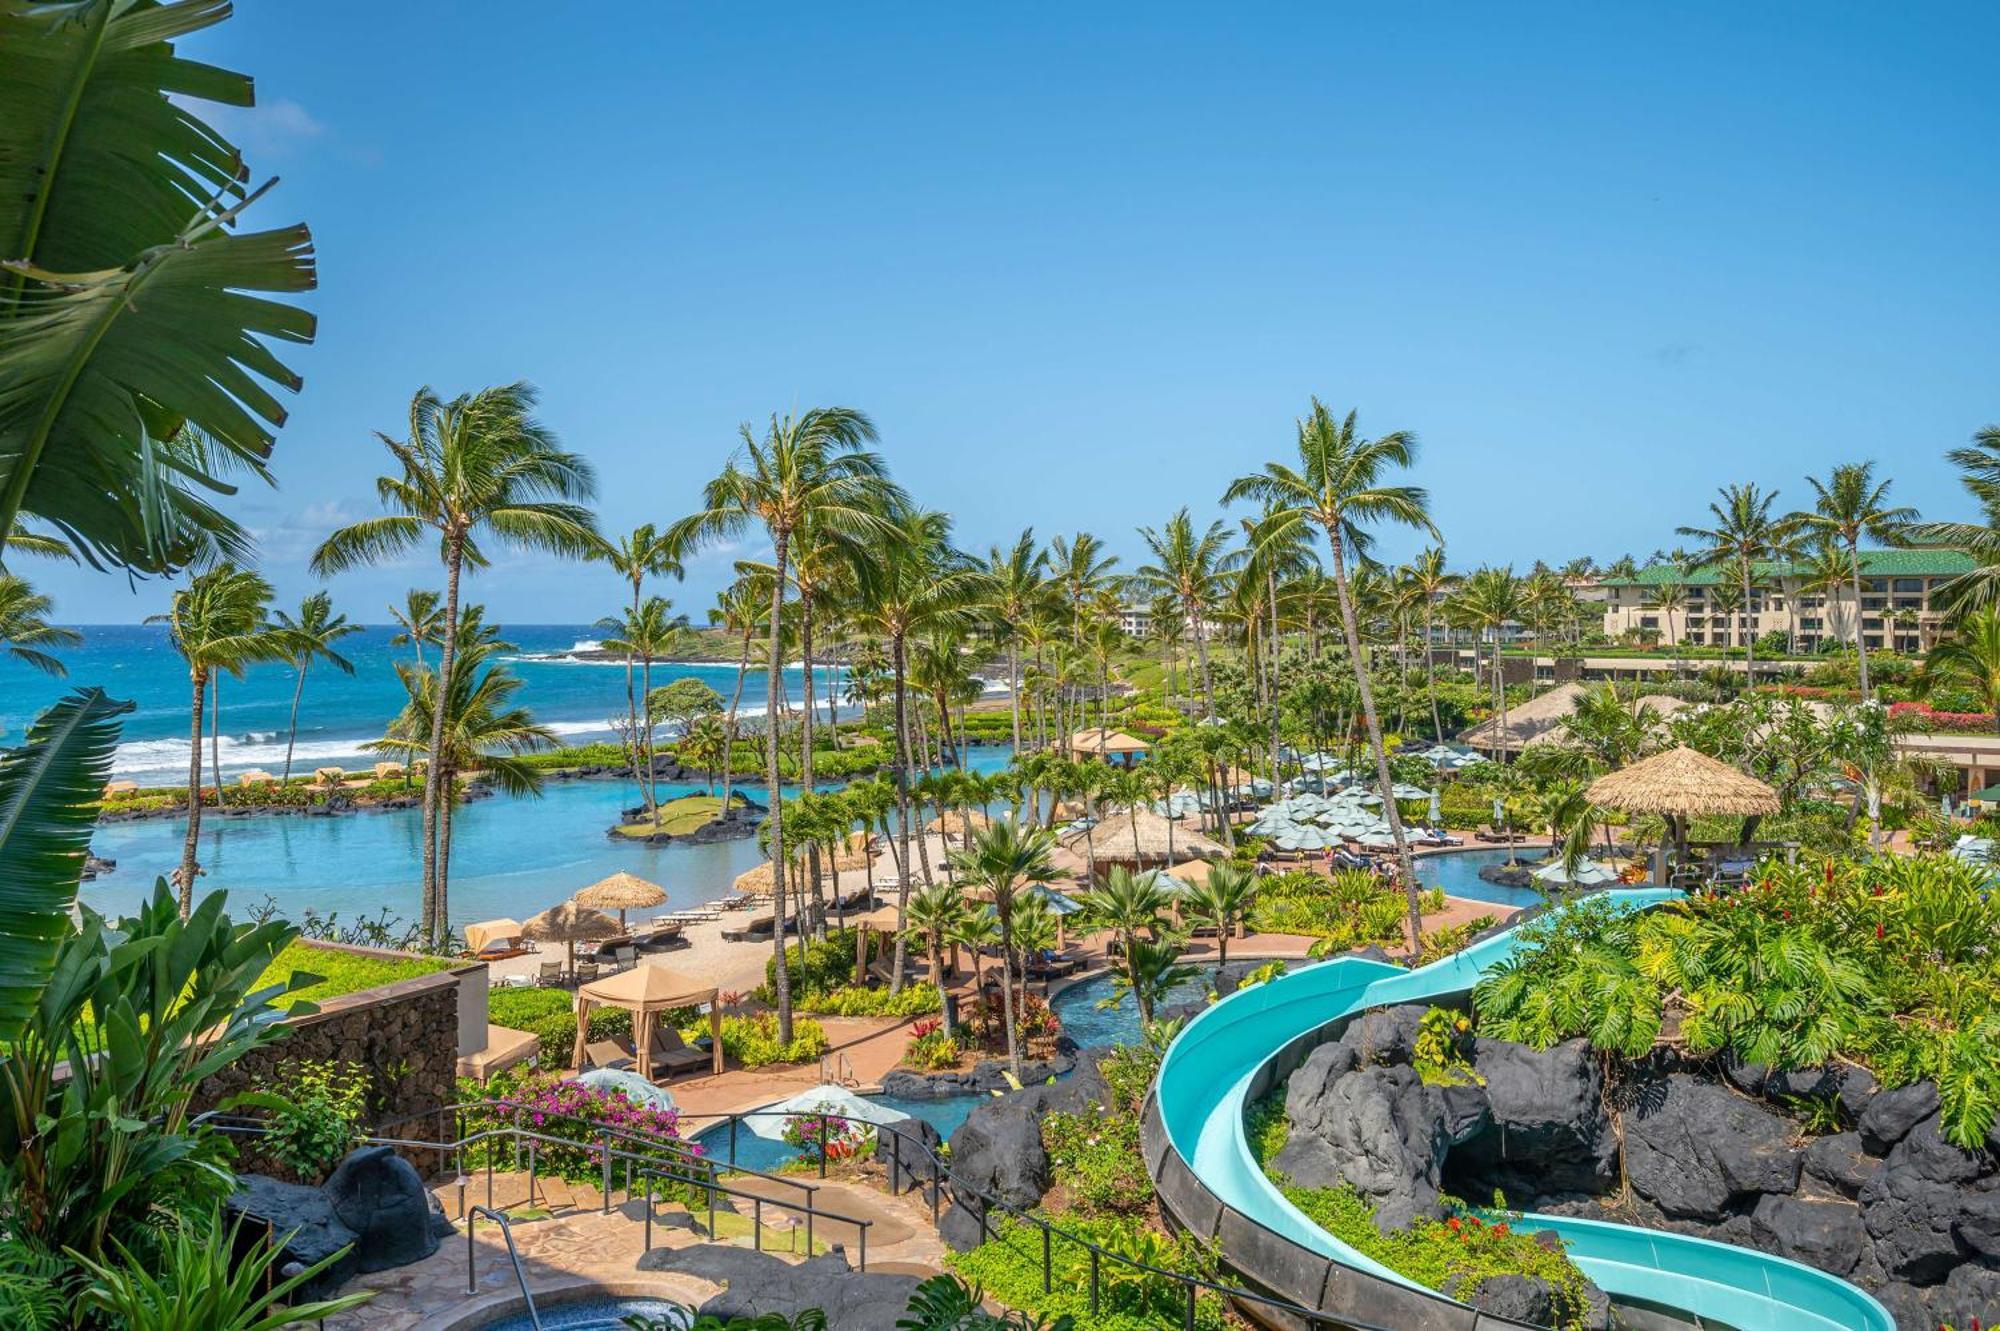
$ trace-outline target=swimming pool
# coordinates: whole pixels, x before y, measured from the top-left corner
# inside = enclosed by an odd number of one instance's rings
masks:
[[[1052,1001],[1053,1010],[1063,1024],[1065,1034],[1083,1049],[1136,1043],[1141,1039],[1136,1005],[1128,994],[1113,1005],[1102,1009],[1097,1005],[1113,995],[1113,977],[1107,973],[1088,978],[1061,991]],[[1214,985],[1214,971],[1205,967],[1198,976],[1168,990],[1155,1005],[1161,1009],[1203,1000]]]
[[[1505,864],[1509,856],[1506,849],[1455,852],[1418,858],[1415,863],[1418,879],[1427,886],[1441,887],[1448,895],[1513,907],[1523,907],[1542,904],[1546,897],[1533,887],[1510,887],[1492,883],[1478,877],[1481,868]],[[1516,861],[1532,864],[1546,853],[1541,848],[1516,849]]]
[[[635,1315],[664,1320],[664,1327],[685,1328],[691,1321],[685,1306],[666,1300],[651,1298],[592,1297],[537,1309],[543,1331],[622,1331],[626,1324],[622,1319]],[[495,1322],[482,1324],[482,1331],[533,1331],[529,1315],[524,1311]]]
[[[732,1160],[729,1123],[725,1120],[697,1133],[693,1139],[710,1158],[745,1169],[772,1173],[799,1155],[798,1149],[783,1141],[766,1138],[753,1133],[746,1121],[736,1129],[734,1155]],[[865,1096],[869,1101],[931,1123],[946,1141],[984,1097],[973,1095],[916,1099],[876,1093]]]

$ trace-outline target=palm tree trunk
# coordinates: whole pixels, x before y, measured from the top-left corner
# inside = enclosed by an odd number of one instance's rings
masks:
[[[1012,884],[1001,891],[1001,885],[995,883],[995,904],[999,925],[1001,948],[1000,960],[1002,1001],[1007,1053],[1011,1073],[1018,1083],[1021,1072],[1021,1061],[1016,1023],[1014,996],[1012,985],[1012,935],[1011,916]]]
[[[306,674],[311,657],[302,657],[299,662],[294,695],[291,705],[288,732],[287,752],[281,780],[281,791],[288,786],[290,772],[292,768],[298,716]]]
[[[1740,563],[1741,583],[1743,594],[1742,618],[1744,644],[1746,652],[1745,686],[1747,690],[1755,681],[1755,615],[1751,595],[1751,569],[1749,561],[1745,559]]]
[[[782,822],[782,798],[780,786],[780,738],[777,707],[782,694],[781,626],[789,532],[781,527],[773,533],[775,577],[773,581],[767,679],[767,709],[766,742],[768,820],[773,871],[773,911],[774,985],[779,1042],[788,1045],[792,1039],[792,1004],[786,952],[785,857]]]
[[[804,674],[802,684],[802,748],[800,778],[802,792],[810,792],[813,788],[813,731],[815,714],[812,599],[802,590],[801,597],[801,647]]]
[[[648,702],[643,718],[639,722],[642,731],[635,734],[635,747],[643,735],[643,774],[641,786],[650,821],[656,829],[660,823],[655,744],[655,724],[650,703],[650,669],[652,658],[649,653],[642,656],[641,663],[643,689],[641,696]]]
[[[722,768],[721,814],[725,819],[730,815],[733,769],[733,750],[737,735],[738,712],[747,671],[753,628],[745,628],[738,668],[726,721]]]
[[[1213,706],[1212,675],[1206,645],[1206,628],[1204,619],[1192,604],[1185,607],[1192,625],[1202,677],[1204,697],[1204,720],[1213,716]]]
[[[1425,623],[1425,666],[1428,682],[1429,699],[1433,722],[1433,737],[1435,743],[1442,743],[1443,738],[1440,711],[1436,687],[1434,642],[1435,610],[1427,608]],[[1434,604],[1427,599],[1427,606]]]
[[[1267,568],[1267,597],[1270,603],[1269,684],[1269,759],[1274,777],[1278,766],[1280,741],[1279,691],[1280,681],[1279,669],[1281,657],[1281,630],[1275,568]]]
[[[891,638],[891,665],[893,676],[895,747],[895,784],[899,822],[898,829],[901,850],[898,859],[898,919],[906,915],[910,891],[908,867],[910,856],[910,755],[907,707],[907,663],[905,637],[898,631]],[[891,994],[899,994],[903,986],[907,947],[906,932],[898,929],[892,959]],[[925,851],[925,882],[929,884],[928,856]],[[923,841],[919,836],[918,849],[923,852]]]
[[[1013,749],[1017,756],[1022,752],[1022,735],[1020,701],[1021,684],[1018,639],[1009,639],[1009,675]]]
[[[458,609],[464,537],[449,537],[446,552],[446,598],[438,674],[435,683],[422,818],[422,880],[421,929],[427,943],[434,948],[442,945],[447,915],[438,829],[441,807],[447,795],[448,774],[443,771],[444,732],[452,670],[455,663],[458,631]]]
[[[635,654],[629,641],[625,657],[628,706],[628,734],[632,776],[647,807],[649,816],[656,827],[658,819],[648,792],[646,776],[641,773],[640,726],[635,688]],[[636,628],[639,609],[639,584],[635,577],[633,600],[628,628]]]
[[[1343,629],[1357,683],[1369,741],[1373,749],[1384,812],[1390,826],[1407,897],[1409,940],[1412,959],[1421,949],[1421,914],[1420,891],[1399,811],[1395,801],[1391,774],[1366,662],[1363,656],[1358,626],[1346,573],[1342,543],[1337,526],[1328,526],[1335,582]]]
[[[1857,649],[1860,693],[1864,703],[1872,698],[1867,653],[1862,630],[1862,586],[1858,552],[1858,542],[1852,542],[1849,549],[1852,584],[1855,599],[1854,606],[1854,638]]]
[[[181,916],[186,919],[192,908],[194,880],[199,871],[197,862],[199,833],[201,817],[202,732],[207,673],[205,666],[191,669],[192,698],[191,717],[191,749],[188,785],[188,818],[180,864],[175,874]]]

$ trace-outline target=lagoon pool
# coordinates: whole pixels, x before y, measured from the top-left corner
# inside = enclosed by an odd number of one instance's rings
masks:
[[[1106,973],[1076,983],[1058,993],[1051,1005],[1063,1024],[1064,1032],[1082,1048],[1098,1048],[1140,1041],[1139,1019],[1136,1006],[1128,994],[1111,1006],[1098,1006],[1114,994],[1113,976]],[[1202,1000],[1213,986],[1213,971],[1205,968],[1197,977],[1169,989],[1156,1006],[1162,1009]]]
[[[729,1124],[725,1121],[698,1132],[692,1140],[711,1158],[738,1168],[773,1173],[800,1154],[787,1143],[758,1136],[744,1123],[737,1128],[733,1159],[731,1155]],[[918,1099],[876,1093],[865,1096],[869,1101],[931,1123],[945,1140],[963,1123],[983,1097],[974,1095]]]
[[[1501,849],[1461,851],[1424,857],[1416,860],[1417,877],[1427,886],[1438,886],[1451,896],[1514,907],[1542,905],[1546,899],[1541,891],[1530,887],[1510,887],[1491,883],[1479,877],[1480,868],[1506,864],[1509,851]],[[1520,847],[1515,852],[1515,860],[1533,865],[1547,852],[1539,848]]]
[[[665,1320],[663,1325],[679,1328],[687,1327],[692,1321],[685,1306],[667,1300],[650,1298],[616,1298],[600,1297],[565,1302],[537,1309],[543,1331],[622,1331],[628,1324],[622,1319],[635,1316]],[[482,1325],[482,1331],[530,1331],[533,1325],[527,1313],[523,1311]]]

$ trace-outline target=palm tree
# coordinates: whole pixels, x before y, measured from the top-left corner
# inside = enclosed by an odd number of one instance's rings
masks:
[[[1213,715],[1213,683],[1206,643],[1208,612],[1220,593],[1227,540],[1227,529],[1220,520],[1212,522],[1204,533],[1197,535],[1188,509],[1184,506],[1169,518],[1163,530],[1141,528],[1139,533],[1155,561],[1136,570],[1131,579],[1133,587],[1147,594],[1174,596],[1177,610],[1188,622],[1203,679],[1204,717]]]
[[[603,641],[604,649],[624,654],[629,664],[636,661],[641,667],[641,688],[638,696],[648,700],[643,715],[632,715],[630,738],[633,776],[639,785],[649,821],[658,826],[659,810],[655,772],[654,714],[652,706],[651,667],[655,661],[672,657],[678,645],[685,641],[687,629],[685,617],[673,615],[670,601],[652,595],[636,606],[628,609],[622,619],[605,621],[601,627],[614,628],[614,636]]]
[[[1927,679],[1943,676],[1965,679],[1977,688],[1989,713],[2000,713],[2000,608],[1987,607],[1967,612],[1960,620],[1953,635],[1937,643],[1926,654],[1922,671]]]
[[[710,625],[726,630],[740,639],[740,653],[731,697],[726,714],[722,769],[721,817],[730,818],[731,807],[734,747],[738,732],[738,715],[754,637],[765,625],[767,601],[753,581],[753,575],[743,572],[737,580],[718,594],[716,604],[707,612]]]
[[[296,677],[288,728],[287,752],[281,784],[288,785],[295,745],[298,714],[308,668],[315,659],[323,660],[347,675],[354,674],[354,664],[334,649],[333,643],[360,630],[360,626],[351,624],[345,616],[333,614],[330,595],[322,590],[309,595],[301,602],[296,620],[280,609],[273,618],[272,631],[278,636],[283,655],[293,666]]]
[[[48,624],[47,617],[54,607],[52,599],[36,592],[26,580],[15,575],[0,573],[0,651],[58,679],[66,676],[66,666],[46,649],[73,647],[82,644],[82,635],[74,629]]]
[[[220,670],[239,676],[248,664],[280,658],[283,645],[265,630],[265,613],[273,589],[259,574],[225,563],[193,577],[189,586],[174,593],[167,613],[148,617],[146,623],[166,623],[174,646],[187,663],[191,690],[190,761],[188,784],[188,819],[180,863],[174,874],[182,916],[192,910],[193,882],[201,871],[197,859],[201,812],[203,707],[210,687]],[[219,802],[222,790],[219,764],[215,774]]]
[[[437,758],[427,773],[427,782],[452,788],[461,773],[475,768],[504,793],[523,798],[541,793],[542,771],[524,760],[523,754],[554,744],[557,737],[514,701],[523,682],[494,658],[514,648],[484,624],[482,606],[466,605],[450,639],[463,647],[440,700],[438,672],[397,665],[409,698],[382,738],[364,746],[374,751],[407,753],[427,743],[437,715],[445,717],[442,742],[431,747]],[[449,799],[440,805],[438,902],[439,946],[449,937],[448,878],[451,827],[458,802]]]
[[[1971,445],[1950,451],[1946,458],[1961,470],[1960,484],[1980,506],[1980,519],[1975,522],[1929,522],[1913,524],[1903,535],[1910,543],[1962,550],[1972,558],[1976,567],[1939,587],[1933,600],[1956,615],[2000,604],[2000,425],[1987,425],[1976,432]]]
[[[649,522],[616,539],[601,536],[587,557],[607,564],[629,584],[631,593],[627,615],[624,619],[601,621],[600,626],[617,626],[639,619],[644,582],[649,577],[670,575],[676,578],[683,576],[684,570],[673,544]],[[636,762],[636,737],[640,727],[638,699],[647,695],[637,689],[636,659],[628,650],[625,664],[628,701],[628,725],[634,738],[634,777],[638,777]],[[654,809],[649,797],[649,812]]]
[[[944,950],[968,913],[959,888],[955,883],[940,882],[929,886],[910,899],[903,920],[905,927],[916,932],[924,938],[932,982],[938,990],[944,1016],[946,1035],[950,1036],[952,1004],[946,998],[948,986],[943,962]]]
[[[1777,493],[1763,491],[1753,483],[1724,486],[1717,501],[1709,505],[1713,525],[1709,527],[1684,526],[1677,529],[1678,534],[1702,542],[1704,548],[1696,553],[1697,567],[1727,565],[1733,567],[1742,596],[1746,628],[1742,638],[1746,647],[1746,683],[1755,683],[1755,618],[1753,589],[1758,561],[1770,558],[1789,533],[1790,520],[1771,516]]]
[[[774,865],[786,863],[781,808],[780,732],[776,712],[783,694],[781,637],[792,540],[802,527],[864,539],[884,536],[893,528],[885,514],[904,502],[879,456],[862,446],[877,439],[875,426],[863,412],[847,407],[815,407],[797,416],[772,417],[761,440],[744,424],[737,453],[705,487],[701,510],[675,524],[668,534],[677,549],[690,553],[702,544],[757,528],[771,541],[773,577],[770,594],[766,737],[768,829]],[[789,1043],[792,1027],[790,984],[785,954],[785,902],[782,874],[774,877],[774,969],[779,1039]]]
[[[1129,978],[1136,989],[1138,981],[1131,968],[1142,936],[1157,936],[1173,897],[1160,883],[1158,872],[1135,872],[1120,865],[1112,868],[1101,885],[1093,889],[1086,900],[1087,919],[1117,934]]]
[[[1443,545],[1427,547],[1406,568],[1411,587],[1423,600],[1423,629],[1428,698],[1432,715],[1434,740],[1440,742],[1444,739],[1436,682],[1434,645],[1438,605],[1458,586],[1459,578],[1447,570]]]
[[[1105,554],[1102,542],[1090,533],[1080,532],[1073,539],[1058,534],[1052,541],[1050,548],[1050,570],[1068,608],[1072,641],[1080,640],[1087,602],[1114,577],[1111,571],[1119,561],[1117,556]]]
[[[1123,972],[1113,977],[1113,1003],[1129,991],[1135,1000],[1142,1029],[1152,1025],[1156,1001],[1175,986],[1195,978],[1199,973],[1195,967],[1181,963],[1182,948],[1178,940],[1169,939],[1158,942],[1140,941],[1131,946]]]
[[[1648,588],[1647,598],[1651,606],[1665,618],[1667,636],[1674,653],[1677,675],[1680,668],[1682,635],[1676,631],[1674,616],[1678,613],[1684,616],[1688,605],[1687,586],[1675,569]]]
[[[1032,528],[1024,529],[1011,547],[990,546],[982,586],[982,603],[990,617],[990,627],[1007,646],[1013,746],[1017,755],[1022,749],[1020,697],[1022,683],[1020,649],[1028,626],[1046,599],[1047,584],[1043,578],[1049,556],[1037,546]]]
[[[1190,918],[1212,925],[1217,931],[1218,965],[1226,965],[1229,938],[1237,926],[1246,919],[1254,903],[1257,887],[1256,875],[1249,867],[1226,861],[1212,865],[1203,881],[1194,885],[1184,899],[1184,911]]]
[[[1011,817],[981,827],[967,847],[952,854],[950,861],[960,883],[989,892],[999,924],[1001,951],[1003,1015],[1010,1071],[1018,1081],[1021,1065],[1012,979],[1013,936],[1012,919],[1015,894],[1021,887],[1050,878],[1055,869],[1050,857],[1057,839],[1049,829],[1024,829]]]
[[[57,536],[40,533],[31,529],[26,522],[17,519],[10,530],[0,537],[0,567],[5,565],[7,557],[16,554],[25,554],[37,557],[58,559],[74,564],[79,562],[75,551],[68,542]]]
[[[389,639],[390,646],[413,646],[415,663],[420,670],[424,666],[423,649],[425,642],[436,644],[442,642],[443,618],[440,594],[433,590],[407,589],[404,606],[399,607],[392,604],[389,608],[390,617],[400,630]]]
[[[554,435],[531,415],[537,399],[531,386],[517,382],[444,401],[430,388],[419,389],[410,403],[407,439],[376,434],[401,472],[377,479],[377,493],[388,513],[337,530],[316,550],[310,565],[318,577],[394,558],[435,535],[446,577],[437,699],[453,697],[462,572],[487,565],[482,541],[489,535],[504,544],[584,559],[601,546],[589,511],[581,505],[594,494],[594,475],[587,460],[560,447]],[[438,777],[447,719],[441,710],[432,720],[423,808],[422,932],[431,945],[438,946],[450,927],[443,908],[446,875],[438,810],[454,793]]]
[[[1522,614],[1523,585],[1511,567],[1496,568],[1484,567],[1463,579],[1451,605],[1461,622],[1490,640],[1493,690],[1497,729],[1492,756],[1498,763],[1506,739],[1507,719],[1505,690],[1501,654],[1502,633],[1507,624],[1517,622]]]
[[[1416,438],[1406,431],[1396,431],[1371,441],[1358,438],[1354,411],[1340,421],[1315,397],[1308,417],[1297,424],[1298,467],[1279,461],[1268,462],[1262,472],[1238,478],[1226,491],[1224,503],[1246,498],[1265,502],[1275,510],[1292,510],[1324,531],[1330,550],[1333,579],[1346,643],[1377,768],[1379,789],[1397,850],[1408,902],[1410,944],[1413,956],[1421,944],[1420,890],[1393,792],[1393,783],[1355,610],[1347,560],[1366,556],[1373,541],[1367,525],[1381,521],[1412,527],[1438,537],[1427,512],[1427,494],[1419,487],[1382,484],[1386,472],[1411,466],[1416,455]]]
[[[1793,525],[1843,547],[1848,559],[1857,614],[1855,639],[1858,653],[1860,690],[1864,702],[1872,697],[1866,647],[1859,629],[1859,610],[1863,599],[1859,547],[1864,537],[1882,544],[1898,544],[1919,516],[1913,507],[1889,505],[1888,496],[1893,483],[1889,480],[1875,481],[1873,462],[1837,464],[1826,481],[1808,477],[1816,498],[1811,511],[1794,514],[1790,520]]]

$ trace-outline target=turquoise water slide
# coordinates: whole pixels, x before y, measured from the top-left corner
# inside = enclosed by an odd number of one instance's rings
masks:
[[[1169,1142],[1209,1193],[1245,1217],[1335,1262],[1415,1290],[1421,1288],[1318,1228],[1271,1184],[1251,1154],[1244,1128],[1245,1103],[1258,1072],[1284,1045],[1332,1021],[1373,1007],[1433,1001],[1469,991],[1484,971],[1513,952],[1519,935],[1509,930],[1414,971],[1354,957],[1323,962],[1233,994],[1195,1018],[1173,1044],[1161,1066],[1155,1099]],[[1893,1319],[1877,1301],[1851,1284],[1804,1265],[1733,1245],[1607,1222],[1530,1214],[1516,1228],[1553,1230],[1563,1238],[1579,1268],[1615,1299],[1668,1307],[1743,1331],[1896,1331]],[[1612,899],[1634,910],[1674,899],[1678,892],[1656,888],[1613,891]]]

